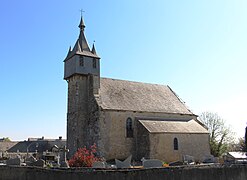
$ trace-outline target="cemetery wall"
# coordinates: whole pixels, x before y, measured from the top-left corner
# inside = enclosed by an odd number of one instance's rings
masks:
[[[0,166],[0,180],[55,180],[53,179],[66,180],[70,179],[73,180],[99,180],[103,179],[112,180],[134,180],[138,179],[147,180],[203,180],[247,180],[247,166],[239,165],[238,166],[226,167],[178,167],[164,168],[142,169],[136,169],[114,170],[104,170],[82,169],[49,169],[30,167],[20,167]]]

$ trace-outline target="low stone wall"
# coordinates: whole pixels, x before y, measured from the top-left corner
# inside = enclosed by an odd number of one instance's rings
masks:
[[[0,166],[0,180],[90,180],[100,180],[104,179],[111,180],[171,180],[234,180],[247,180],[247,165],[237,165],[230,167],[176,167],[164,168],[142,169],[134,169],[112,170],[105,170],[83,169],[49,169],[30,167]]]

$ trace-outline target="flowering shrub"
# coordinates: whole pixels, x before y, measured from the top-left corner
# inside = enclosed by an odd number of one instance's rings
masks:
[[[82,148],[79,148],[77,152],[74,155],[68,162],[70,167],[92,167],[92,164],[97,161],[100,161],[101,159],[95,156],[96,150],[97,149],[96,144],[93,144],[88,150],[86,147]]]

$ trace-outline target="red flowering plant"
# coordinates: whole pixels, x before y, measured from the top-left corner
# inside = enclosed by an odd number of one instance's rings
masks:
[[[79,148],[78,150],[68,162],[70,167],[92,167],[92,164],[97,161],[101,161],[101,158],[97,157],[96,154],[97,151],[96,150],[97,148],[95,142],[88,150],[86,147],[82,148]]]

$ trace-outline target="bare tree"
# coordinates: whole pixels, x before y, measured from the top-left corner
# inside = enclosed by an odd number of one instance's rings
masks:
[[[230,128],[226,126],[225,122],[217,113],[207,112],[203,112],[200,116],[200,121],[201,119],[202,123],[206,125],[209,131],[210,135],[210,146],[211,154],[217,157],[221,156],[223,153],[227,152],[229,145],[233,143],[234,140],[233,133]]]
[[[231,146],[233,147],[230,147],[231,152],[232,151],[236,151],[245,152],[245,142],[244,138],[239,138],[237,142],[236,143]]]

